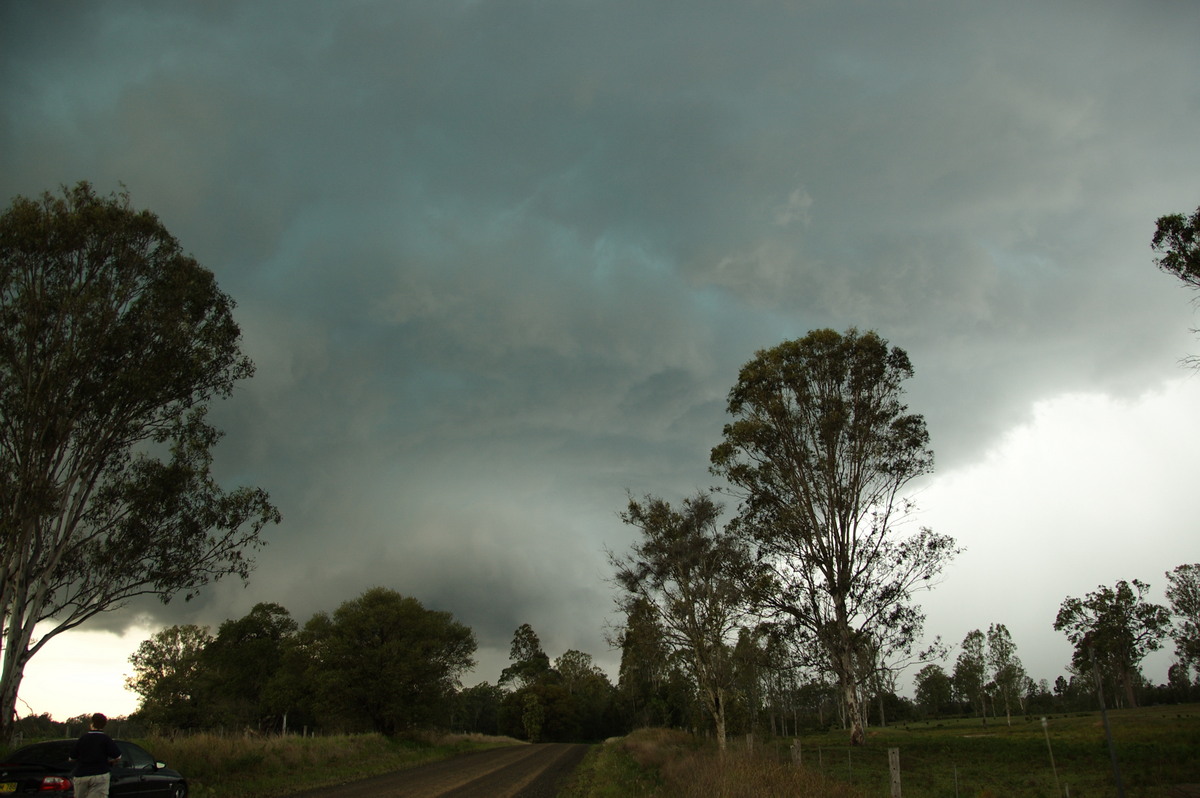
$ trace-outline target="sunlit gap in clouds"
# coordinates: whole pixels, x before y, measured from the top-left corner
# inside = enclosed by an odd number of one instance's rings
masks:
[[[922,524],[955,537],[964,548],[937,589],[919,598],[927,612],[926,631],[954,647],[972,629],[986,629],[991,622],[1007,624],[1031,678],[1053,681],[1070,663],[1071,648],[1065,637],[1051,628],[1060,603],[1068,596],[1082,596],[1100,586],[1137,578],[1151,583],[1150,601],[1164,603],[1165,573],[1180,564],[1200,560],[1195,544],[1198,523],[1193,502],[1195,478],[1200,472],[1200,427],[1178,423],[1200,404],[1200,377],[1186,373],[1128,400],[1095,393],[1072,393],[1037,402],[1031,407],[1029,420],[1005,433],[979,462],[935,475],[919,497]],[[1165,682],[1171,658],[1171,643],[1144,662],[1145,676],[1153,683]]]

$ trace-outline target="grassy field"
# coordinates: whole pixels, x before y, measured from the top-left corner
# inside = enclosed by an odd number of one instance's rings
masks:
[[[866,798],[867,793],[811,770],[794,768],[767,749],[748,750],[743,746],[732,746],[724,760],[718,759],[714,745],[699,742],[683,732],[661,729],[643,729],[593,749],[577,771],[574,781],[558,798],[752,798],[794,796],[811,796],[815,798]]]
[[[511,738],[486,737],[479,735],[444,735],[431,733],[404,737],[389,738],[376,734],[310,737],[270,737],[222,736],[207,734],[134,740],[153,753],[156,758],[184,774],[188,779],[192,798],[275,798],[300,791],[394,771],[448,758],[465,752],[519,743]]]
[[[1088,798],[1117,795],[1111,761],[1099,712],[1050,717],[1044,730],[1039,718],[1015,718],[1010,727],[1001,719],[984,727],[978,719],[903,725],[869,731],[867,747],[850,750],[841,731],[801,737],[803,764],[867,789],[872,795],[889,795],[887,748],[899,748],[902,789],[905,798],[930,798],[946,796],[1050,798],[1055,795]],[[1122,780],[1127,798],[1158,798],[1170,795],[1178,785],[1200,784],[1200,705],[1110,711],[1109,716]]]
[[[1039,718],[1015,718],[1011,727],[991,720],[985,728],[978,719],[923,723],[870,730],[866,747],[850,749],[843,730],[800,737],[802,768],[792,767],[792,739],[747,747],[745,740],[733,741],[723,767],[713,747],[676,732],[643,730],[594,750],[586,761],[566,798],[751,798],[755,796],[807,795],[840,798],[890,797],[888,748],[898,748],[903,798],[1104,798],[1117,795],[1109,754],[1099,713],[1051,716],[1044,731]],[[1200,705],[1109,712],[1126,798],[1168,798],[1196,794],[1180,791],[1180,785],[1200,785]]]

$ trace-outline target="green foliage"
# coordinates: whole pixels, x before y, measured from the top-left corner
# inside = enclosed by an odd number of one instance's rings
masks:
[[[1185,671],[1194,671],[1200,683],[1200,563],[1180,565],[1166,575],[1168,586],[1165,593],[1176,622],[1170,634],[1175,643],[1175,654]]]
[[[550,659],[542,649],[539,637],[528,623],[522,625],[515,631],[510,650],[512,664],[503,670],[500,679],[500,685],[514,684],[519,688],[535,684],[546,677],[550,670]]]
[[[631,498],[621,520],[641,530],[641,538],[632,545],[630,553],[620,556],[610,553],[610,561],[615,570],[615,581],[623,592],[617,603],[628,614],[638,608],[652,611],[667,646],[685,663],[720,742],[724,743],[727,702],[735,681],[730,657],[734,635],[749,609],[743,588],[749,569],[749,553],[744,543],[718,526],[721,507],[704,493],[685,500],[678,511],[666,501],[650,496],[643,503]]]
[[[1052,628],[1064,633],[1075,647],[1072,664],[1078,673],[1091,672],[1094,664],[1104,678],[1113,679],[1122,689],[1129,707],[1137,706],[1135,689],[1140,679],[1139,663],[1149,653],[1158,649],[1170,625],[1170,614],[1164,607],[1146,601],[1143,596],[1150,586],[1134,578],[1131,584],[1121,580],[1112,588],[1103,585],[1083,598],[1067,597],[1061,605]]]
[[[503,689],[486,682],[482,682],[472,687],[460,690],[456,696],[452,729],[492,735],[500,734],[500,709],[505,697]]]
[[[953,698],[953,684],[950,677],[939,664],[930,663],[926,665],[917,673],[914,681],[916,702],[925,713],[936,718],[951,710]]]
[[[560,798],[646,798],[661,795],[662,779],[655,768],[641,765],[635,758],[630,745],[613,742],[608,742],[592,748],[576,770],[567,786],[560,793]],[[630,738],[647,735],[647,729],[633,733]]]
[[[986,687],[988,679],[985,645],[986,640],[984,634],[978,630],[972,630],[965,637],[961,645],[960,653],[956,661],[952,679],[957,696],[962,700],[971,704],[986,724]]]
[[[788,620],[815,664],[833,671],[839,680],[852,724],[851,738],[861,741],[863,714],[859,689],[869,672],[863,672],[863,653],[869,645],[878,652],[868,669],[895,656],[908,657],[925,618],[910,598],[913,592],[929,585],[956,552],[953,540],[926,529],[900,539],[893,526],[911,507],[899,493],[909,482],[933,469],[924,419],[903,405],[903,384],[914,373],[907,354],[871,332],[860,335],[854,328],[843,334],[825,328],[759,353],[743,367],[727,401],[733,421],[724,427],[724,441],[711,450],[712,472],[726,479],[741,502],[736,528],[756,546],[761,572],[752,582],[754,602],[774,620]]]
[[[987,633],[987,643],[988,647],[987,660],[993,682],[1003,701],[1007,720],[1011,725],[1011,708],[1020,701],[1022,687],[1027,677],[1023,666],[1016,652],[1016,647],[1005,624],[991,624]]]
[[[6,634],[0,689],[0,722],[7,728],[25,664],[48,639],[138,595],[190,597],[206,584],[231,574],[246,579],[253,565],[245,553],[260,545],[261,529],[280,518],[264,491],[250,487],[226,493],[211,478],[211,452],[221,434],[205,421],[208,403],[229,396],[236,381],[252,375],[252,363],[242,353],[231,299],[219,290],[212,274],[187,255],[152,213],[132,209],[127,195],[98,196],[86,182],[36,200],[17,197],[0,221],[0,562],[22,565],[0,570],[0,610]],[[45,621],[49,630],[35,640],[34,626]]]
[[[624,607],[625,621],[617,633],[613,644],[621,650],[618,684],[622,713],[628,720],[630,728],[653,726],[670,726],[675,718],[668,705],[668,684],[670,673],[670,651],[650,600],[638,598],[631,601]]]
[[[497,722],[501,733],[534,742],[575,742],[601,739],[617,731],[618,721],[615,709],[616,691],[602,670],[592,664],[591,655],[575,650],[569,650],[559,657],[552,668],[537,635],[529,624],[523,624],[515,632],[510,654],[515,662],[504,670],[508,682],[521,685],[511,692],[501,694]]]
[[[1157,220],[1156,231],[1152,240],[1152,249],[1163,254],[1156,262],[1160,269],[1177,277],[1187,285],[1193,288],[1200,288],[1200,207],[1190,217],[1180,214],[1165,215]]]
[[[330,616],[320,612],[306,624],[302,637],[311,657],[310,674],[319,713],[352,729],[365,721],[370,729],[387,734],[432,723],[435,718],[446,718],[460,675],[474,664],[475,638],[471,630],[454,620],[450,613],[427,610],[416,599],[379,587],[368,590],[360,598],[344,603]]]
[[[207,704],[214,725],[233,728],[256,728],[263,731],[279,731],[282,727],[282,717],[294,707],[292,697],[284,685],[288,673],[283,668],[287,653],[296,646],[298,626],[286,609],[275,603],[259,603],[243,618],[222,623],[214,639],[205,647],[203,678],[210,686]]]
[[[205,681],[203,661],[206,648],[214,640],[208,628],[194,625],[177,625],[163,629],[141,643],[129,659],[135,674],[126,680],[126,686],[140,696],[139,716],[147,722],[182,729],[193,729],[208,725],[207,709],[212,696],[204,690]]]

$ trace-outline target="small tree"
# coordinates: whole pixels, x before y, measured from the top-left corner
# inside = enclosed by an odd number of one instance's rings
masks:
[[[667,703],[667,688],[670,676],[670,651],[653,605],[648,599],[635,598],[624,604],[626,619],[610,643],[621,650],[618,684],[619,696],[625,714],[632,726],[670,725],[670,709]]]
[[[100,197],[84,182],[55,197],[17,198],[0,219],[0,620],[3,660],[0,670],[0,738],[7,738],[25,665],[52,638],[140,595],[192,597],[202,586],[231,574],[246,580],[253,566],[246,552],[260,545],[260,530],[280,517],[263,490],[246,487],[227,494],[211,476],[212,451],[222,434],[205,421],[208,403],[231,394],[235,382],[250,376],[254,367],[240,351],[232,300],[218,289],[213,274],[187,255],[151,212],[133,210],[126,195]]]
[[[551,672],[550,659],[542,649],[539,637],[528,623],[521,625],[515,632],[510,648],[510,657],[512,664],[503,670],[499,682],[502,687],[514,683],[518,689],[530,686],[546,678]]]
[[[987,661],[993,681],[1004,703],[1007,725],[1011,725],[1011,703],[1022,701],[1028,677],[1020,660],[1016,653],[1016,647],[1012,640],[1011,635],[1004,624],[994,624],[989,627],[986,638],[987,642]]]
[[[932,716],[938,717],[953,700],[953,685],[951,679],[940,665],[933,663],[928,663],[917,674],[914,681],[916,703]]]
[[[618,598],[618,606],[629,615],[638,605],[652,609],[668,644],[681,655],[690,670],[706,712],[714,726],[719,748],[725,750],[727,700],[733,677],[730,659],[732,639],[747,611],[740,587],[747,567],[747,553],[743,544],[718,526],[721,507],[705,494],[685,500],[680,511],[654,496],[642,502],[631,499],[621,520],[642,530],[642,537],[627,555],[608,554],[623,595]]]
[[[1170,614],[1164,607],[1145,601],[1144,596],[1150,585],[1134,578],[1131,584],[1122,580],[1113,588],[1102,586],[1082,599],[1069,597],[1061,604],[1053,628],[1064,633],[1075,647],[1072,663],[1079,673],[1090,673],[1093,655],[1102,673],[1110,674],[1123,690],[1129,707],[1137,707],[1135,690],[1140,674],[1140,662],[1147,654],[1160,648],[1162,639],[1170,626]]]
[[[986,639],[981,630],[972,630],[965,637],[961,645],[960,653],[956,661],[953,676],[953,684],[957,695],[977,711],[986,726],[987,686],[989,681],[985,649]]]

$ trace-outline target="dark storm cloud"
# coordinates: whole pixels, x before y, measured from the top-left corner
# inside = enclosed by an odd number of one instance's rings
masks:
[[[1196,204],[1199,11],[1175,5],[914,3],[898,8],[849,3],[432,2],[332,4],[266,3],[7,3],[0,11],[0,188],[6,198],[88,178],[107,191],[124,182],[136,204],[154,209],[234,298],[257,375],[213,413],[227,434],[217,456],[223,479],[266,486],[284,513],[248,589],[222,587],[158,617],[216,623],[262,601],[279,601],[302,619],[382,583],[456,613],[501,653],[513,628],[530,621],[554,657],[569,645],[602,655],[600,632],[608,602],[604,545],[620,549],[630,538],[617,517],[628,490],[679,498],[709,484],[707,452],[720,436],[725,394],[752,352],[820,326],[874,328],[910,352],[917,370],[910,404],[929,419],[941,468],[972,463],[1041,396],[1086,389],[1132,394],[1163,376],[1188,344],[1185,300],[1152,271],[1147,245],[1155,217]]]

